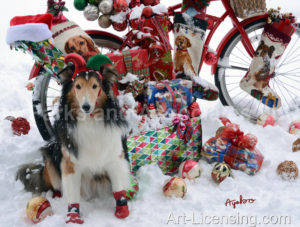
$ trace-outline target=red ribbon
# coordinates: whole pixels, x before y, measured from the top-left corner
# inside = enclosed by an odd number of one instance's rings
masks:
[[[184,140],[184,144],[185,144],[191,139],[193,132],[192,124],[189,117],[186,115],[181,116],[181,118],[177,116],[176,115],[173,119],[174,129],[175,132],[176,130],[176,134],[180,139]]]
[[[227,124],[220,135],[220,137],[223,137],[229,140],[230,140],[233,145],[238,147],[242,149],[246,149],[245,148],[250,150],[254,149],[257,143],[257,137],[251,134],[248,134],[244,135],[244,132],[242,132],[237,124],[233,124],[229,123],[231,124]]]

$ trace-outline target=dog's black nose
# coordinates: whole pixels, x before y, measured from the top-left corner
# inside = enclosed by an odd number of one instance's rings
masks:
[[[89,112],[90,109],[90,105],[86,104],[85,103],[82,107],[82,108],[85,112]]]

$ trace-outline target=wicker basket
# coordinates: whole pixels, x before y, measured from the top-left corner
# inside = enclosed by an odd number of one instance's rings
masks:
[[[265,12],[266,12],[266,0],[230,0],[231,7],[232,7],[237,17],[242,18],[246,18],[261,14]]]

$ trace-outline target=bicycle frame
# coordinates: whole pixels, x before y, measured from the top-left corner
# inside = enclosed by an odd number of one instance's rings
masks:
[[[231,38],[235,34],[238,32],[242,35],[242,43],[245,49],[251,58],[253,57],[255,52],[251,43],[248,36],[243,27],[248,24],[256,20],[267,17],[267,14],[253,17],[247,19],[240,22],[237,18],[228,0],[221,0],[222,3],[225,9],[225,11],[221,17],[217,17],[212,15],[206,14],[205,19],[208,23],[208,30],[210,30],[205,41],[203,48],[202,56],[200,64],[199,71],[200,72],[202,68],[205,56],[209,51],[209,45],[215,33],[224,20],[228,17],[232,20],[233,27],[224,37],[219,44],[216,51],[217,63],[212,65],[212,69],[211,71],[213,75],[216,73],[216,70],[221,53],[226,44]],[[118,39],[123,42],[120,48],[121,49],[127,45],[130,38],[130,34],[133,32],[128,33],[125,39],[123,39],[115,35],[103,31],[91,30],[86,32],[89,34],[101,34],[109,36],[113,36],[113,37]],[[30,74],[29,79],[31,79],[37,76],[42,66],[40,65],[34,65],[32,69]],[[180,9],[182,4],[178,4],[168,8],[168,16],[175,16],[175,9]],[[218,0],[210,0],[213,1],[220,1]]]

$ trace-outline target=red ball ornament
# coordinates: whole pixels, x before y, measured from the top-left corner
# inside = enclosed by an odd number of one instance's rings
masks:
[[[5,119],[12,121],[12,129],[14,134],[18,136],[23,135],[21,134],[26,135],[30,130],[30,125],[28,121],[24,118],[20,117],[16,118],[12,117],[8,117]]]
[[[145,7],[142,12],[142,15],[147,18],[151,17],[153,15],[153,11],[151,7]]]
[[[142,0],[142,3],[146,6],[150,6],[154,5],[156,1],[154,0]]]
[[[205,63],[209,65],[213,65],[216,64],[218,59],[217,58],[216,54],[211,52],[207,52],[204,59]]]
[[[127,21],[126,20],[121,23],[119,23],[113,22],[112,24],[113,28],[117,31],[124,31],[127,27]]]

